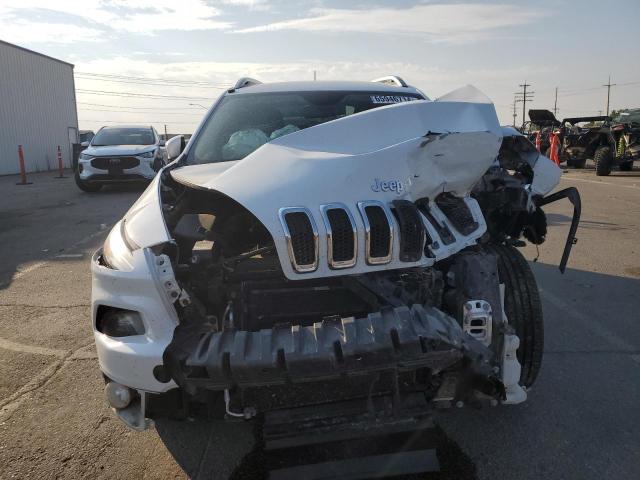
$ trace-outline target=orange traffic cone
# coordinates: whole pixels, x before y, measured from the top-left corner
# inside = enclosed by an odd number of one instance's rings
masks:
[[[550,159],[556,163],[559,167],[560,164],[558,152],[558,136],[556,132],[553,132],[550,134],[551,138],[550,155]]]

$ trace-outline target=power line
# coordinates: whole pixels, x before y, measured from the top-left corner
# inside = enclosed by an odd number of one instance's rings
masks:
[[[212,89],[223,89],[230,88],[225,86],[205,85],[194,85],[177,83],[161,82],[149,82],[130,80],[125,80],[102,78],[95,78],[91,77],[77,76],[78,79],[83,80],[89,80],[103,82],[110,82],[130,84],[139,85],[146,85],[164,87],[187,87],[191,88]]]
[[[124,121],[120,121],[97,119],[82,119],[82,122],[94,122],[99,124],[102,123],[129,124],[127,123],[147,123],[162,124],[166,123],[168,125],[178,124],[195,125],[199,123],[198,121],[188,122],[172,121],[168,122],[164,122],[159,120],[155,120],[151,122],[143,121],[130,121],[132,120]]]
[[[126,109],[143,110],[155,110],[172,111],[176,111],[195,110],[200,111],[200,108],[190,108],[186,107],[182,108],[173,108],[151,107],[143,107],[125,106],[104,104],[100,104],[85,102],[77,102],[78,105],[85,105],[105,107],[114,108]]]
[[[207,100],[211,101],[211,97],[203,97],[181,96],[167,95],[145,94],[130,92],[120,92],[100,90],[76,89],[77,92],[91,95],[112,96],[116,96],[138,98],[169,99],[167,100]]]
[[[184,80],[167,78],[149,77],[145,77],[110,74],[104,74],[89,72],[76,72],[77,76],[100,78],[127,81],[149,82],[158,83],[166,83],[187,85],[208,87],[229,88],[233,85],[233,82],[210,82],[204,81]]]
[[[155,112],[140,112],[121,110],[100,109],[86,108],[82,108],[78,111],[89,111],[106,112],[123,113],[144,114],[151,115],[155,115]],[[157,114],[164,115],[191,115],[200,117],[204,116],[202,114],[182,112],[162,112],[164,113],[157,112]]]

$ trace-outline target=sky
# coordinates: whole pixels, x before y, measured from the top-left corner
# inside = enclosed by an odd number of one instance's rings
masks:
[[[357,1],[343,0],[81,0],[0,0],[0,39],[70,62],[74,64],[80,129],[97,129],[103,125],[122,123],[152,124],[161,132],[166,124],[170,133],[191,133],[214,100],[240,77],[249,76],[265,82],[313,79],[314,69],[319,80],[369,80],[385,75],[396,74],[434,99],[465,84],[473,84],[493,100],[502,124],[513,124],[514,94],[527,82],[534,99],[526,107],[553,109],[557,86],[558,117],[597,115],[606,109],[606,84],[611,74],[611,109],[640,107],[640,64],[637,53],[640,42],[640,0],[603,1],[599,0],[510,1],[382,0]],[[516,103],[517,123],[522,123],[522,103]]]

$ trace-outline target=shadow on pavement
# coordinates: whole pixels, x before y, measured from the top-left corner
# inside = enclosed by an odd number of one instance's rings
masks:
[[[327,460],[327,454],[333,451],[336,457],[346,455],[340,449],[351,452],[361,450],[362,455],[381,446],[388,450],[390,441],[395,444],[394,451],[408,451],[435,447],[440,465],[440,472],[388,477],[400,480],[472,480],[476,478],[475,467],[471,461],[460,449],[439,427],[425,431],[417,431],[405,437],[389,436],[370,437],[365,440],[328,444],[317,447],[307,447],[270,453],[264,450],[260,437],[260,423],[212,421],[203,420],[177,421],[161,420],[156,423],[156,429],[162,441],[176,461],[191,479],[221,479],[242,480],[267,479],[269,470],[292,465],[320,463]],[[362,446],[353,446],[359,441]]]
[[[3,191],[3,201],[0,205],[0,283],[0,289],[8,287],[17,271],[38,262],[64,260],[56,256],[67,251],[71,247],[92,234],[104,230],[120,218],[143,191],[146,186],[141,184],[107,186],[97,193],[82,193],[76,186],[70,173],[66,172],[67,178],[56,179],[53,171],[28,174],[28,180],[34,183],[27,185],[16,185],[18,176],[8,176],[0,177],[0,187]]]
[[[629,355],[640,353],[640,333],[637,328],[630,334],[629,323],[637,311],[640,279],[569,269],[565,275],[560,274],[555,265],[537,263],[532,266],[542,293],[546,328],[545,355],[541,375],[526,404],[476,410],[471,408],[455,409],[436,415],[436,422],[446,424],[447,436],[438,426],[436,445],[442,472],[393,478],[432,479],[476,479],[477,460],[491,472],[495,470],[495,478],[511,478],[515,470],[525,475],[517,478],[540,478],[558,463],[558,441],[563,446],[562,455],[572,457],[568,469],[575,463],[584,464],[589,456],[599,456],[603,462],[616,462],[620,470],[628,473],[633,470],[633,460],[624,453],[623,443],[631,441],[623,436],[632,432],[627,425],[640,423],[640,412],[634,406],[634,386],[627,381],[634,362],[628,361],[629,372],[622,371],[619,362]],[[243,423],[195,421],[158,421],[157,431],[168,450],[191,478],[221,478],[243,479],[264,478],[274,458],[266,453],[254,436],[260,430]],[[580,377],[567,382],[564,363],[580,363]],[[585,467],[586,471],[578,470],[574,478],[601,478]],[[561,300],[562,304],[551,302],[546,292]],[[548,467],[539,467],[537,458],[550,463]],[[602,355],[612,355],[617,360],[608,363]],[[387,442],[387,437],[378,437],[370,442]],[[636,350],[626,348],[624,343],[637,346]],[[534,444],[536,454],[523,454],[523,449],[532,453]],[[574,446],[587,443],[582,449]],[[486,470],[480,477],[487,478]],[[607,471],[601,464],[601,473]]]

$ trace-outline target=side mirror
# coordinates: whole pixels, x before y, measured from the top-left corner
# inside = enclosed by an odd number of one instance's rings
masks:
[[[182,152],[185,148],[186,144],[183,135],[180,135],[173,137],[167,141],[165,145],[167,153],[167,157],[169,161],[176,159]]]
[[[161,139],[159,142],[159,146],[161,147],[165,147],[165,142],[166,144],[165,140]]]
[[[87,147],[89,146],[89,142],[87,141],[85,141],[81,143],[81,146],[86,148]]]

